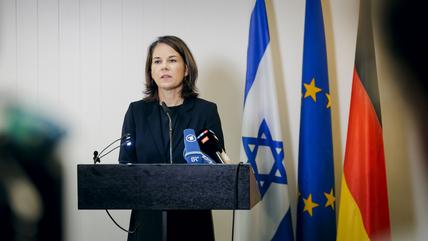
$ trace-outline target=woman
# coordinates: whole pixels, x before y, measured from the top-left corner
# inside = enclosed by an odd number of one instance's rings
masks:
[[[129,133],[134,143],[131,147],[125,146],[120,149],[119,163],[169,163],[170,158],[169,149],[169,121],[161,106],[162,101],[171,109],[172,131],[172,159],[174,163],[186,163],[183,154],[184,145],[183,140],[183,130],[189,128],[197,131],[207,128],[215,132],[219,139],[220,144],[224,149],[223,135],[219,116],[215,104],[199,98],[195,85],[198,73],[195,61],[188,47],[180,38],[173,36],[162,36],[151,44],[148,50],[145,72],[146,76],[146,97],[142,100],[131,103],[125,117],[121,134]],[[168,240],[214,240],[214,235],[211,211],[205,210],[203,211],[168,211],[166,215]],[[163,219],[161,211],[134,210],[131,215],[130,226],[131,231],[138,225],[137,232],[128,236],[128,240],[162,240],[162,223]]]

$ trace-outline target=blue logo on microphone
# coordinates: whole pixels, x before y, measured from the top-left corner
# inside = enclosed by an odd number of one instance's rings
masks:
[[[185,139],[187,140],[185,141],[192,142],[196,141],[196,136],[193,134],[189,134],[187,135],[186,135]]]

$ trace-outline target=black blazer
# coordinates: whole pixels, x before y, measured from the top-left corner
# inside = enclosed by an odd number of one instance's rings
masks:
[[[166,159],[169,148],[163,143],[165,143],[160,132],[162,127],[161,126],[160,115],[163,114],[158,102],[149,102],[141,100],[130,104],[125,116],[122,131],[122,135],[129,133],[134,144],[130,146],[122,146],[120,150],[119,159],[119,163],[166,163],[170,161]],[[184,145],[183,138],[183,130],[190,127],[196,131],[206,128],[212,130],[218,137],[221,145],[224,149],[224,142],[220,119],[218,114],[216,104],[199,98],[189,98],[184,101],[180,111],[181,115],[176,118],[177,123],[174,124],[173,137],[173,163],[186,163],[183,154]],[[210,209],[200,211],[168,211],[167,216],[167,232],[168,240],[202,240],[207,241],[214,240],[214,234],[212,218]],[[135,229],[135,225],[139,227],[136,233],[128,235],[128,241],[136,241],[149,240],[151,241],[162,240],[162,211],[133,210],[131,215],[130,226],[131,230]]]
[[[158,102],[148,102],[142,100],[131,103],[125,116],[122,131],[122,135],[130,133],[133,145],[129,146],[124,146],[120,149],[119,160],[120,163],[151,163],[170,162],[164,159],[169,150],[163,143],[162,136],[160,133],[161,128],[159,116],[162,114]],[[224,150],[224,142],[220,119],[218,114],[216,104],[199,98],[190,98],[185,100],[182,107],[181,116],[178,117],[173,130],[173,163],[186,163],[183,154],[184,145],[183,138],[183,130],[190,127],[196,131],[207,128],[213,131],[219,139],[221,145]]]

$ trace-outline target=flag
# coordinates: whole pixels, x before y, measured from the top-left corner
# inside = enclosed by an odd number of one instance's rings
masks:
[[[249,40],[247,54],[247,68],[244,99],[244,105],[242,127],[241,161],[251,164],[261,195],[261,201],[250,210],[237,212],[235,220],[235,240],[242,241],[293,240],[293,234],[291,221],[290,206],[288,195],[288,187],[286,171],[284,163],[284,146],[280,126],[276,90],[271,61],[272,61],[268,23],[265,0],[257,0],[251,13]]]
[[[390,227],[387,188],[382,128],[379,98],[371,17],[370,1],[361,0],[354,70],[346,147],[341,190],[338,226],[338,240],[390,240]]]
[[[331,100],[329,86],[327,59],[322,8],[320,0],[306,0],[306,8],[304,38],[301,111],[298,168],[298,178],[297,229],[297,240],[336,240],[336,216],[334,170],[331,119]]]

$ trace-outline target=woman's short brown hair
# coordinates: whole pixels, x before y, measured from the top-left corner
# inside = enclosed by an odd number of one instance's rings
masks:
[[[198,96],[196,85],[196,81],[198,76],[198,71],[196,63],[190,50],[184,42],[184,41],[179,38],[175,36],[160,36],[149,46],[146,60],[145,73],[145,80],[146,90],[143,92],[147,95],[143,100],[152,101],[159,101],[158,87],[152,77],[151,72],[151,67],[153,55],[153,52],[156,46],[161,43],[166,44],[172,48],[179,53],[183,60],[188,72],[187,76],[184,77],[182,90],[181,95],[183,98],[196,97]]]

